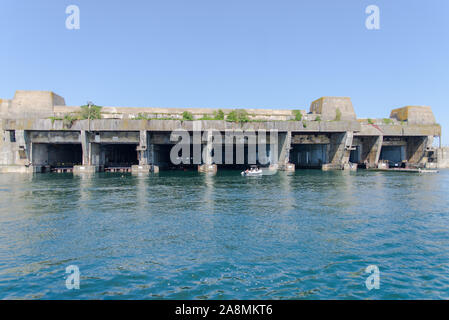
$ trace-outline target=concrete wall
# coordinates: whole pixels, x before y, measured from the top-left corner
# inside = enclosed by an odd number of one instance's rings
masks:
[[[114,107],[104,106],[101,110],[103,118],[108,119],[134,119],[142,115],[150,119],[165,118],[182,119],[183,112],[187,111],[191,113],[195,119],[199,119],[205,116],[212,117],[218,109],[206,108],[166,108],[144,107]],[[279,120],[284,121],[289,120],[293,120],[294,116],[291,110],[258,109],[245,109],[247,112],[250,119],[257,120],[265,120],[272,121]],[[62,117],[66,114],[80,111],[80,107],[76,106],[54,106],[54,112],[56,117]],[[229,114],[233,109],[221,109],[225,115]]]
[[[364,137],[359,137],[355,139],[357,141],[353,144],[359,146],[360,150],[360,156],[359,163],[365,163],[367,167],[371,168],[373,167],[377,167],[381,151],[383,140],[383,136],[362,136]]]
[[[48,165],[49,163],[49,154],[48,149],[49,145],[47,144],[33,144],[32,151],[32,161],[33,165],[40,166]]]
[[[359,121],[347,121],[349,120],[321,122],[315,121],[302,122],[296,121],[273,121],[257,122],[237,123],[218,120],[187,121],[171,120],[120,120],[116,119],[82,120],[74,122],[70,128],[65,126],[62,120],[53,121],[49,119],[5,119],[2,126],[7,130],[54,131],[79,131],[83,130],[90,131],[137,131],[145,130],[155,132],[161,131],[168,132],[180,129],[190,131],[202,131],[212,129],[219,131],[234,130],[269,130],[274,129],[280,132],[334,132],[357,131],[361,130]]]
[[[54,115],[54,105],[65,105],[64,98],[50,91],[29,91],[17,90],[13,98],[7,107],[6,116],[13,118],[28,118],[49,117]],[[5,114],[5,107],[2,108],[3,114]]]
[[[322,120],[336,120],[338,111],[339,110],[341,120],[355,120],[356,116],[350,97],[321,97],[311,103],[310,112],[316,114],[320,114]]]
[[[448,168],[449,168],[449,147],[441,147],[443,148],[438,148],[436,151],[438,164],[438,168],[443,168],[441,169]]]
[[[294,163],[299,167],[306,167],[319,168],[328,161],[327,157],[327,153],[328,145],[326,144],[304,144],[302,145],[294,145],[291,153],[290,162]]]
[[[430,107],[428,106],[407,106],[395,109],[391,111],[390,118],[396,119],[400,121],[407,121],[408,123],[419,124],[434,124],[436,123],[434,115]]]
[[[425,155],[425,153],[427,145],[428,137],[409,137],[407,143],[406,151],[407,155],[407,161],[411,163],[418,163],[422,162],[423,158]]]
[[[4,117],[8,114],[8,110],[9,110],[11,104],[11,100],[7,99],[0,99],[0,118]]]
[[[437,125],[430,107],[418,107],[410,106],[393,110],[391,114],[393,120],[377,119],[373,121],[357,120],[351,100],[347,97],[323,97],[312,102],[310,108],[311,113],[307,114],[302,110],[303,121],[287,121],[293,119],[293,110],[246,109],[251,119],[260,121],[252,121],[245,123],[237,123],[218,120],[197,120],[193,121],[171,120],[134,120],[139,113],[151,118],[182,118],[183,111],[190,111],[196,119],[205,116],[212,116],[216,109],[200,108],[146,108],[102,107],[102,119],[74,121],[69,127],[63,120],[48,119],[53,116],[62,117],[67,114],[79,111],[79,107],[67,107],[63,98],[51,92],[45,91],[22,91],[18,90],[12,100],[0,99],[0,165],[28,165],[30,160],[35,157],[36,163],[45,164],[52,160],[48,153],[52,150],[38,144],[80,143],[83,151],[83,164],[98,165],[104,163],[105,155],[101,148],[101,144],[137,144],[140,156],[147,155],[149,159],[152,152],[146,150],[141,136],[149,135],[154,142],[146,147],[151,148],[157,147],[166,151],[168,134],[174,130],[203,131],[211,129],[223,132],[233,132],[249,130],[278,130],[281,138],[279,152],[281,163],[288,163],[290,145],[326,145],[326,161],[333,167],[338,168],[349,161],[349,155],[354,146],[359,147],[360,162],[368,162],[373,165],[378,161],[381,145],[396,145],[395,136],[402,145],[407,144],[407,159],[413,162],[425,161],[430,141],[432,137],[441,135],[441,127]],[[10,141],[9,131],[15,131],[16,142]],[[63,158],[54,149],[56,159]],[[157,154],[156,150],[151,157],[163,156]],[[223,109],[226,115],[231,109]],[[338,113],[341,119],[336,122]]]

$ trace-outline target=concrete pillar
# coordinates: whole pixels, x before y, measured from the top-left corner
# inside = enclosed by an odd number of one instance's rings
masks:
[[[346,168],[349,161],[350,153],[352,149],[353,135],[352,131],[331,134],[330,139],[330,143],[328,147],[328,154],[327,158],[329,163],[323,165],[321,170],[341,170]]]
[[[207,134],[207,140],[206,147],[205,158],[204,160],[206,165],[212,165],[213,163],[212,153],[213,149],[212,138],[212,131],[208,131]]]
[[[288,171],[295,171],[295,165],[292,163],[290,163],[290,156],[292,135],[291,131],[289,131],[285,133],[279,133],[278,138],[279,136],[279,148],[278,146],[279,153],[278,168],[279,170]]]
[[[383,140],[383,136],[378,136],[375,143],[374,152],[374,166],[377,167],[379,162],[380,156],[382,149]]]
[[[345,133],[344,140],[345,141],[344,150],[342,156],[341,164],[344,165],[348,164],[349,163],[350,155],[351,151],[356,149],[353,147],[354,135],[353,131],[348,131]]]
[[[204,159],[204,163],[203,164],[198,166],[198,171],[201,172],[210,172],[214,173],[217,172],[217,165],[213,163],[212,150],[213,152],[213,135],[211,130],[208,130],[206,134],[207,134],[206,144],[204,148],[203,149]]]
[[[147,165],[149,164],[148,157],[148,134],[146,130],[141,130],[140,133],[139,146],[138,144],[137,150],[139,153],[139,165]]]
[[[91,165],[97,166],[104,165],[104,162],[101,161],[101,159],[100,144],[98,143],[90,143],[89,147],[90,149],[90,161]]]
[[[99,167],[100,157],[100,144],[90,143],[90,133],[85,131],[86,130],[81,130],[80,135],[81,144],[82,150],[82,165],[78,165],[73,167],[73,173],[77,174],[80,173],[94,173],[100,171],[100,165]],[[94,161],[91,160],[94,159]]]
[[[141,130],[140,133],[139,146],[138,144],[137,150],[139,154],[139,165],[133,165],[131,168],[132,173],[144,173],[155,172],[155,173],[159,172],[159,167],[155,163],[155,154],[154,145],[155,144],[151,143],[150,135],[147,130]]]
[[[16,161],[15,159],[15,164],[20,165],[24,165],[28,166],[30,165],[32,161],[31,146],[31,141],[29,136],[29,132],[24,130],[17,130],[15,131],[17,154],[15,155]]]
[[[438,168],[449,168],[449,147],[441,147],[436,150],[437,154],[437,164]]]
[[[406,156],[408,162],[412,164],[425,163],[427,162],[427,157],[425,157],[426,149],[428,145],[430,139],[426,136],[419,136],[417,137],[410,137],[407,139]]]
[[[80,134],[80,137],[82,149],[82,165],[87,166],[85,165],[90,165],[90,147],[88,135],[85,130],[82,130]]]
[[[362,144],[361,161],[365,163],[367,168],[377,168],[382,148],[383,138],[382,134],[379,136],[368,136],[361,138],[363,140]]]

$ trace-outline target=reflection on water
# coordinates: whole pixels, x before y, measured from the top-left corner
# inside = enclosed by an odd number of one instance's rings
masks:
[[[380,172],[324,172],[317,170],[299,170],[292,174],[281,172],[272,176],[242,177],[239,172],[222,170],[213,176],[194,172],[162,172],[156,175],[138,175],[106,173],[76,176],[70,174],[0,175],[0,298],[46,298],[50,299],[93,298],[253,299],[302,298],[449,298],[449,209],[449,172],[445,171],[432,175]],[[81,273],[81,290],[72,291],[65,289],[65,267],[71,264],[79,265]],[[365,286],[365,268],[371,264],[379,265],[381,273],[381,289],[368,291]]]

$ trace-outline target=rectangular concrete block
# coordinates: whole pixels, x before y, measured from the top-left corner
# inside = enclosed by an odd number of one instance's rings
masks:
[[[198,165],[198,172],[211,173],[216,173],[217,171],[217,165],[215,164],[205,164],[201,165]]]
[[[73,172],[74,174],[91,173],[95,173],[100,171],[100,166],[84,165],[78,165],[73,167]]]

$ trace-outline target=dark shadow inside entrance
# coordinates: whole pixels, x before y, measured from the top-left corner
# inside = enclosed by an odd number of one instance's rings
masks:
[[[130,167],[138,164],[138,156],[136,148],[138,144],[110,144],[108,145],[102,145],[101,149],[104,154],[104,163],[105,167]]]
[[[55,168],[69,168],[78,165],[82,164],[82,151],[81,144],[33,144],[33,161],[32,161],[34,165],[40,165]]]
[[[384,160],[389,162],[390,166],[394,166],[400,164],[404,159],[405,161],[405,146],[382,146],[382,148],[380,156],[380,160]]]
[[[292,146],[290,154],[290,162],[295,164],[296,168],[312,168],[321,169],[323,164],[327,163],[327,144],[296,144]]]

